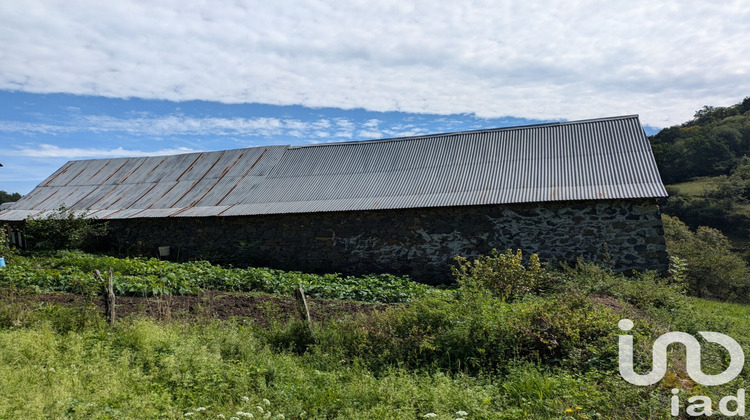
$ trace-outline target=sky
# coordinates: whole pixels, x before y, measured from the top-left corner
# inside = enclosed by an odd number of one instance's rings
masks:
[[[690,120],[703,105],[730,106],[750,95],[750,9],[744,1],[502,1],[303,1],[155,0],[79,1],[0,1],[0,164],[0,191],[27,193],[68,160],[169,154],[280,144],[303,144],[399,137],[466,130],[638,114],[648,134]]]

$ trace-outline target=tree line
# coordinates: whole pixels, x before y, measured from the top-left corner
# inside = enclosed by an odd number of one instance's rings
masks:
[[[665,184],[685,182],[697,177],[724,175],[729,175],[740,167],[743,172],[750,172],[750,108],[750,97],[746,97],[742,102],[728,107],[705,106],[696,112],[693,119],[680,125],[669,127],[650,137],[653,152],[663,180]]]

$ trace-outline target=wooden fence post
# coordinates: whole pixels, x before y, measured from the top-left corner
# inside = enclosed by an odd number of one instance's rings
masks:
[[[113,284],[113,268],[110,268],[109,273],[109,278],[107,282],[103,287],[103,291],[102,292],[104,300],[105,308],[105,314],[107,321],[110,325],[113,325],[115,321],[115,298]],[[95,274],[100,281],[104,284],[104,280],[98,270],[95,270]]]
[[[294,296],[297,302],[298,309],[301,319],[307,323],[308,328],[311,337],[313,337],[312,322],[310,317],[309,308],[305,297],[304,290],[300,287],[294,290]]]

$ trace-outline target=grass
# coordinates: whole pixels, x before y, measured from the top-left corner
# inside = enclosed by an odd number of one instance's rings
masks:
[[[260,337],[239,324],[211,323],[206,325],[158,324],[150,320],[138,319],[123,322],[113,329],[89,327],[81,331],[59,332],[44,322],[31,328],[3,329],[0,334],[0,416],[4,418],[64,418],[77,419],[100,418],[138,419],[143,418],[184,418],[187,413],[194,413],[191,418],[230,418],[240,412],[253,413],[256,419],[270,411],[273,418],[283,418],[416,419],[433,412],[441,419],[455,419],[458,411],[466,412],[465,418],[478,419],[501,418],[560,418],[567,408],[581,406],[581,414],[599,412],[609,418],[618,411],[634,413],[629,408],[614,408],[611,394],[597,389],[610,379],[593,374],[576,375],[531,364],[512,366],[501,382],[495,377],[476,377],[460,373],[420,372],[395,366],[377,375],[355,361],[344,362],[325,353],[313,352],[302,356],[272,350]],[[629,392],[623,389],[618,398],[624,404]]]
[[[708,395],[715,400],[750,385],[748,371],[727,385],[707,388],[684,380],[684,351],[672,347],[668,375],[657,385],[643,388],[626,383],[617,372],[617,321],[625,316],[636,321],[636,363],[640,370],[650,365],[650,344],[665,331],[718,331],[734,337],[746,351],[750,348],[750,307],[685,297],[678,286],[648,274],[626,278],[586,263],[575,269],[553,273],[547,289],[506,301],[475,290],[417,295],[410,302],[390,305],[383,311],[356,315],[315,325],[311,336],[300,322],[270,322],[262,328],[243,319],[220,321],[209,319],[161,322],[139,317],[126,318],[111,327],[89,306],[21,305],[7,288],[0,308],[0,418],[136,419],[147,418],[223,418],[348,419],[599,419],[668,419],[671,388],[681,386],[684,395]],[[725,361],[721,349],[704,344],[703,359],[705,372],[720,371]]]
[[[685,195],[698,197],[703,195],[707,187],[710,183],[714,177],[703,177],[687,182],[668,185],[670,187],[676,188],[680,193]]]

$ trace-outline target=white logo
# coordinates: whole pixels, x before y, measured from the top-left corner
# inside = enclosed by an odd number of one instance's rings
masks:
[[[619,367],[620,373],[624,379],[634,385],[645,386],[653,384],[661,380],[667,371],[667,347],[673,343],[682,343],[686,349],[686,371],[693,381],[706,386],[722,385],[736,378],[741,372],[744,366],[744,353],[741,347],[735,340],[728,336],[717,332],[698,332],[706,341],[719,344],[729,352],[730,358],[730,365],[724,372],[714,375],[705,375],[701,369],[701,346],[697,339],[691,335],[683,332],[670,332],[662,335],[654,341],[653,348],[652,370],[648,373],[643,375],[635,373],[633,366],[633,337],[629,335],[619,335]],[[619,328],[624,331],[630,331],[633,327],[633,322],[628,319],[621,319],[618,324]]]
[[[638,374],[634,372],[633,359],[634,349],[632,335],[619,335],[619,370],[622,377],[628,382],[635,385],[644,386],[652,385],[663,378],[667,370],[667,349],[670,344],[677,343],[684,344],[686,351],[686,370],[691,379],[697,383],[707,386],[721,385],[730,382],[740,374],[744,366],[744,353],[741,347],[735,340],[728,336],[717,332],[698,332],[706,341],[719,344],[729,352],[730,358],[729,367],[721,373],[714,375],[705,375],[701,369],[701,346],[698,340],[692,335],[682,332],[670,332],[662,335],[656,339],[652,347],[652,370],[645,374]],[[719,412],[727,416],[745,416],[745,389],[739,389],[736,396],[730,395],[723,398],[719,401]],[[691,416],[712,416],[712,402],[710,398],[705,396],[692,396],[686,401],[693,404],[686,406],[686,415]],[[672,392],[671,403],[671,416],[678,416],[680,411],[679,388],[674,388]],[[621,319],[618,323],[618,327],[624,331],[631,331],[635,323],[628,319]],[[732,410],[728,406],[730,402],[736,404],[736,409]]]

